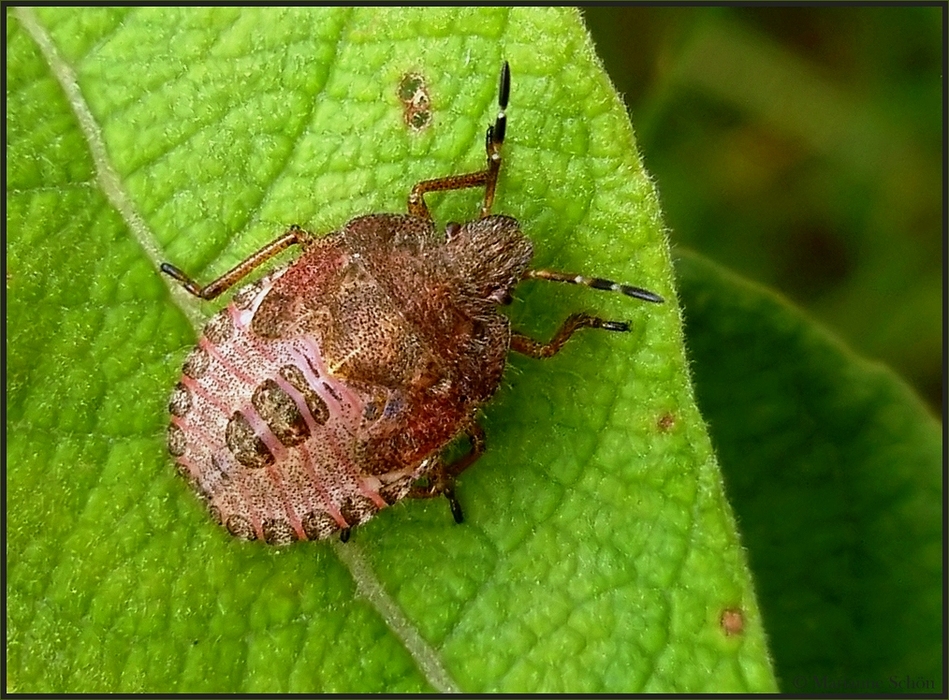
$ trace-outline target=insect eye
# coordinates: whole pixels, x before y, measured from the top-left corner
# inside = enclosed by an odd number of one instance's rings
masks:
[[[461,225],[456,222],[450,222],[446,225],[445,230],[447,240],[451,240],[457,236],[461,229]]]

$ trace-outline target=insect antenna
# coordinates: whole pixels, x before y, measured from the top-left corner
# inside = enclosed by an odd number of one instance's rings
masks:
[[[582,276],[541,269],[539,270],[528,270],[524,272],[523,279],[534,279],[567,283],[585,286],[595,289],[616,292],[651,303],[663,303],[664,299],[655,293],[639,287],[617,283],[603,278]]]
[[[486,133],[486,149],[489,154],[499,150],[504,141],[506,133],[506,110],[509,101],[511,76],[508,62],[504,60],[499,77],[499,91],[498,98],[499,112],[493,125],[489,126]]]

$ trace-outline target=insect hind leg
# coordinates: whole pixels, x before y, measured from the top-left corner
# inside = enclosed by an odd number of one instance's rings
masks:
[[[453,462],[446,464],[439,458],[438,462],[428,475],[428,484],[424,486],[414,486],[406,496],[412,498],[432,498],[443,495],[447,498],[454,520],[459,524],[463,522],[464,518],[460,504],[456,497],[454,487],[456,477],[477,461],[485,451],[485,435],[483,429],[476,423],[472,423],[465,431],[471,446],[467,453]]]

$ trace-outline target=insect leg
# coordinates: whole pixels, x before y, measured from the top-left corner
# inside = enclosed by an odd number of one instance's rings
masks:
[[[480,425],[473,423],[466,428],[465,433],[471,444],[470,452],[447,465],[440,461],[429,475],[429,485],[424,487],[415,487],[408,493],[408,497],[415,498],[430,498],[443,495],[448,499],[451,511],[456,523],[462,523],[464,518],[461,507],[455,495],[454,488],[455,478],[480,458],[485,450],[485,434]]]
[[[515,351],[534,358],[548,358],[556,354],[571,336],[581,328],[597,328],[610,331],[626,332],[630,330],[629,326],[626,322],[607,321],[582,312],[570,315],[548,343],[543,343],[517,332],[512,333],[510,348]]]
[[[480,215],[482,219],[489,215],[494,199],[498,176],[501,164],[501,149],[506,133],[506,116],[505,112],[508,102],[510,90],[510,69],[506,60],[502,66],[499,81],[499,112],[494,123],[488,127],[485,141],[486,145],[487,163],[485,169],[477,172],[451,176],[423,181],[414,186],[408,198],[408,213],[414,216],[431,220],[431,215],[422,195],[429,192],[454,190],[485,186],[485,193]]]
[[[282,236],[265,246],[207,285],[202,286],[176,267],[168,263],[161,263],[160,270],[177,281],[191,294],[205,300],[213,299],[235,284],[258,267],[292,245],[304,245],[312,239],[311,234],[294,225]]]

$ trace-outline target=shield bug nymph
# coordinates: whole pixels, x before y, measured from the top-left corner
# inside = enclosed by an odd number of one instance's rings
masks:
[[[196,297],[211,301],[282,250],[298,245],[302,251],[297,259],[238,291],[226,307],[210,319],[186,361],[169,403],[168,448],[181,472],[208,505],[212,517],[236,536],[277,545],[339,533],[344,542],[351,529],[402,498],[447,497],[455,521],[462,522],[462,512],[454,493],[455,478],[483,454],[486,437],[476,421],[477,410],[497,391],[509,350],[540,359],[554,355],[581,327],[626,332],[629,325],[584,313],[571,314],[549,342],[541,342],[512,330],[507,317],[498,312],[521,280],[544,280],[583,285],[657,303],[663,300],[653,292],[599,278],[530,268],[532,246],[513,217],[491,213],[505,136],[510,73],[506,62],[500,72],[499,114],[486,133],[487,164],[481,171],[418,182],[408,196],[408,214],[371,214],[354,218],[338,231],[318,237],[296,226],[205,287],[168,263],[160,268]],[[430,192],[484,187],[480,216],[437,231],[423,196]],[[451,462],[443,455],[450,443],[464,435],[471,442],[469,452]]]

